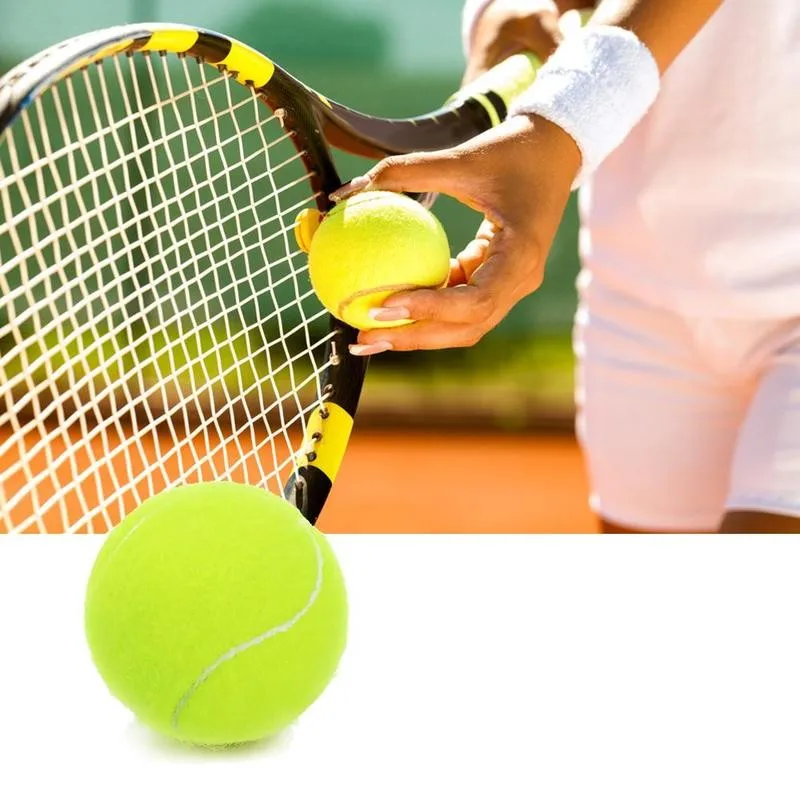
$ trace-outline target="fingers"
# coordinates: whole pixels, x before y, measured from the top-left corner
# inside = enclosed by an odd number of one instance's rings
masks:
[[[466,281],[469,281],[474,273],[480,265],[484,263],[490,244],[489,240],[483,239],[475,239],[469,243],[458,255],[456,259],[460,268],[464,275]]]
[[[451,149],[427,153],[414,153],[406,155],[388,157],[377,164],[367,173],[352,180],[331,194],[331,199],[337,202],[361,191],[370,190],[380,190],[400,192],[435,192],[448,193],[459,183],[458,178],[464,170],[463,164],[459,165],[459,156]]]
[[[393,295],[385,301],[383,308],[392,311],[397,308],[404,308],[407,312],[405,318],[417,321],[434,321],[465,324],[480,323],[489,317],[494,307],[491,288],[472,284],[462,284],[442,289],[419,289]],[[382,319],[377,314],[375,319]]]
[[[391,156],[381,161],[366,173],[353,179],[330,194],[332,201],[338,202],[364,190],[380,190],[404,193],[431,193],[448,195],[475,210],[499,227],[518,224],[530,216],[526,203],[533,191],[541,189],[542,197],[548,196],[538,172],[552,173],[552,160],[546,160],[543,167],[531,155],[531,149],[541,142],[540,123],[525,115],[513,117],[457,146],[436,151]],[[557,126],[552,126],[577,155],[576,174],[579,164],[579,153],[573,140]],[[567,194],[574,175],[569,171],[569,182],[564,178]],[[534,174],[528,177],[527,170],[532,170]]]
[[[450,270],[447,285],[448,287],[460,285],[468,282],[468,279],[459,261],[455,258],[450,258]]]
[[[540,286],[544,262],[568,198],[572,180],[580,164],[580,155],[572,139],[556,126],[542,125],[526,116],[512,119],[454,149],[389,157],[362,176],[331,194],[337,200],[367,189],[448,194],[482,213],[485,219],[475,237],[451,263],[448,286],[441,290],[421,289],[394,295],[372,314],[374,320],[407,319],[410,325],[364,331],[351,351],[362,356],[392,350],[432,349],[469,346],[495,326],[517,301]],[[539,159],[532,157],[537,151],[545,155]]]
[[[457,256],[458,261],[463,265],[470,262],[482,263],[485,259],[488,250],[490,245],[490,240],[483,238],[476,238],[469,242],[461,252]]]
[[[474,272],[485,260],[487,251],[489,247],[489,243],[484,240],[474,240],[468,244],[462,252],[458,254],[457,259],[461,267],[468,280]]]
[[[496,226],[487,219],[484,219],[479,228],[474,239],[468,243],[455,259],[451,259],[450,277],[448,281],[448,287],[469,282],[477,269],[484,263],[491,243],[497,230]]]
[[[573,9],[565,12],[560,18],[558,24],[559,31],[562,37],[570,36],[580,32],[583,25],[583,19],[581,11]]]
[[[543,256],[526,241],[504,232],[494,235],[491,243],[486,243],[486,258],[472,274],[468,282],[460,282],[439,290],[419,289],[392,295],[373,315],[374,319],[391,318],[399,308],[404,318],[414,320],[413,324],[401,327],[362,331],[357,345],[350,347],[354,355],[372,355],[389,350],[399,351],[464,347],[473,345],[498,323],[517,301],[540,286],[543,269]]]
[[[388,299],[384,307],[390,303],[402,304],[415,322],[402,328],[376,329],[360,332],[358,344],[349,347],[352,354],[359,356],[373,355],[390,350],[399,351],[440,349],[472,346],[495,324],[496,299],[491,288],[467,284],[453,287],[439,290],[418,290],[395,295]]]
[[[401,336],[394,333],[391,342],[381,336],[385,331],[371,331],[362,333],[357,344],[350,347],[351,354],[358,356],[375,355],[389,350],[401,352],[419,350],[428,350],[470,347],[477,343],[488,330],[478,326],[471,326],[434,322],[419,322],[404,329]]]
[[[482,75],[509,57],[518,53],[526,51],[531,48],[526,47],[525,43],[516,41],[506,42],[498,40],[489,45],[480,53],[469,59],[461,84],[462,88],[468,87]]]
[[[488,241],[492,240],[498,231],[497,225],[485,217],[480,225],[476,234],[476,239],[484,239]]]
[[[365,357],[375,355],[392,350],[393,348],[391,343],[384,340],[377,340],[377,341],[366,343],[360,343],[350,346],[350,352],[356,356]]]
[[[495,193],[492,189],[493,181],[493,171],[473,166],[476,156],[473,151],[478,145],[479,135],[468,144],[434,152],[421,152],[389,157],[376,164],[368,173],[353,179],[330,194],[331,201],[338,202],[363,191],[390,191],[404,193],[436,193],[450,196],[487,217],[500,219],[493,201]]]

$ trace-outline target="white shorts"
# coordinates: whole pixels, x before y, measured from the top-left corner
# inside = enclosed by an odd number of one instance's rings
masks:
[[[800,517],[800,317],[789,320],[715,319],[711,308],[708,317],[689,318],[647,304],[592,281],[582,287],[574,337],[577,360],[577,432],[586,457],[594,512],[611,523],[639,530],[716,531],[726,510],[755,510]]]

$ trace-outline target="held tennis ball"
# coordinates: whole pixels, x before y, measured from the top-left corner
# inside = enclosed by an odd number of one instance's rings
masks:
[[[449,247],[445,231],[436,217],[416,201],[404,195],[391,192],[376,191],[358,194],[337,204],[327,215],[314,233],[309,252],[309,271],[313,287],[323,305],[335,316],[355,328],[366,329],[408,324],[408,320],[379,322],[369,318],[369,311],[382,305],[387,297],[401,291],[420,287],[441,288],[446,284],[449,273]]]
[[[346,591],[337,562],[327,540],[286,501],[259,488],[227,482],[193,484],[169,490],[147,500],[110,533],[98,556],[88,583],[85,610],[86,634],[93,661],[112,694],[153,729],[177,739],[201,745],[227,745],[260,739],[276,733],[295,720],[320,695],[333,676],[345,647],[347,623]]]

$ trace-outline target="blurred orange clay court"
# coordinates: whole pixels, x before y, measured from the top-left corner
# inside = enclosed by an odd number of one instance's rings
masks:
[[[319,522],[320,530],[332,533],[568,533],[596,531],[596,526],[587,504],[587,487],[580,453],[573,437],[563,433],[438,433],[427,430],[367,430],[355,431],[327,505]],[[197,466],[193,480],[213,480],[212,464],[198,459],[191,436],[179,448],[158,453],[150,446],[116,453],[112,469],[100,456],[99,441],[88,444],[57,470],[44,453],[27,460],[27,468],[5,487],[12,494],[28,481],[36,484],[39,501],[49,507],[44,528],[51,533],[60,530],[56,521],[60,508],[69,506],[74,517],[84,513],[87,532],[105,532],[110,526],[97,509],[105,501],[115,522],[136,506],[131,494],[115,497],[112,486],[131,481],[144,496],[165,487],[160,475],[145,467],[156,463],[173,474],[179,463]],[[260,459],[272,464],[273,454],[265,442],[254,448],[252,441],[230,442],[214,455],[215,469],[225,462],[234,481],[249,482],[258,479]],[[84,512],[75,508],[74,496],[57,503],[59,482],[63,486],[70,470],[78,466],[82,471],[94,462],[91,480],[84,481]],[[33,511],[29,502],[17,509],[20,521]],[[12,466],[9,452],[0,464],[0,473]]]
[[[598,530],[588,506],[588,490],[581,455],[573,436],[565,434],[431,433],[427,431],[355,431],[330,498],[318,525],[324,532],[383,533],[584,533]]]

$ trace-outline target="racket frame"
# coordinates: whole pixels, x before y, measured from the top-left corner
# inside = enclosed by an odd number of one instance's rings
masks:
[[[209,30],[174,24],[134,24],[95,31],[65,41],[36,54],[0,78],[0,140],[19,114],[55,83],[110,56],[155,52],[193,58],[213,66],[249,88],[278,116],[302,157],[320,214],[326,214],[332,205],[328,195],[342,184],[332,156],[332,148],[376,160],[390,155],[452,147],[500,123],[506,116],[510,102],[532,82],[539,64],[531,54],[515,55],[454,95],[440,110],[422,116],[400,119],[387,119],[364,114],[332,100],[310,88],[261,53],[239,41]],[[283,494],[312,523],[316,523],[332,487],[347,447],[369,360],[351,355],[348,347],[357,341],[358,331],[330,315],[331,336],[327,345],[326,367],[321,377],[323,399],[305,422],[306,436]],[[416,196],[424,205],[431,205],[436,195]]]

